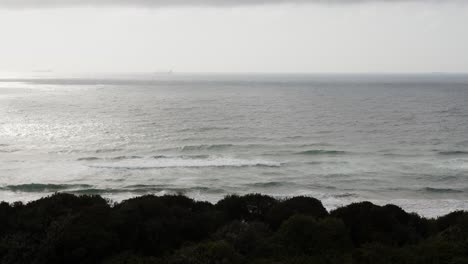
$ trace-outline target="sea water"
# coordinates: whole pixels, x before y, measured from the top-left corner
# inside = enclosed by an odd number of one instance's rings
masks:
[[[407,210],[431,217],[457,210],[468,210],[468,76],[440,74],[412,75],[350,75],[328,74],[319,75],[191,74],[116,74],[110,75],[52,76],[4,78],[0,80],[0,201],[27,201],[59,192],[82,194],[99,194],[118,202],[138,195],[182,193],[196,199],[215,202],[228,194],[261,193],[281,197],[304,195],[319,198],[328,209],[367,199],[378,204],[394,203]]]

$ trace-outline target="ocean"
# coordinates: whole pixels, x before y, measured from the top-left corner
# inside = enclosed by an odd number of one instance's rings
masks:
[[[305,195],[320,199],[328,210],[365,199],[378,204],[392,203],[427,217],[434,217],[455,210],[468,210],[468,75],[441,74],[400,75],[318,74],[312,75],[290,74],[115,74],[63,76],[25,76],[0,79],[0,201],[29,201],[58,192],[81,194],[99,194],[116,202],[140,195],[181,193],[198,200],[215,202],[228,194],[262,193],[278,197]]]

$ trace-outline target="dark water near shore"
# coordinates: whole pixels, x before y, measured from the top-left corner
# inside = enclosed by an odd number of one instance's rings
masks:
[[[0,201],[30,200],[58,191],[64,191],[82,194],[100,194],[115,200],[146,194],[183,193],[197,199],[215,201],[229,193],[262,193],[278,196],[310,195],[320,199],[330,208],[361,200],[370,200],[380,204],[394,203],[427,216],[439,215],[457,209],[468,209],[468,76],[464,75],[173,75],[130,75],[66,78],[45,78],[1,79],[0,84]]]

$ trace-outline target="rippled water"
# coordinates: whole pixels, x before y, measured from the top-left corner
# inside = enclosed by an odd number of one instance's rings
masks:
[[[370,200],[380,204],[394,203],[427,216],[434,216],[456,209],[468,209],[468,77],[462,75],[183,75],[128,75],[95,77],[0,79],[0,201],[30,200],[59,191],[87,194],[101,194],[114,200],[119,200],[142,194],[184,193],[197,199],[215,201],[230,193],[263,193],[278,196],[310,195],[320,199],[330,208],[361,200]]]

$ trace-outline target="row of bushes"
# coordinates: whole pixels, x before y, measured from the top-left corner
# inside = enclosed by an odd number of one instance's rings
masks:
[[[281,200],[258,194],[242,196],[228,196],[214,205],[210,203],[197,201],[178,195],[156,197],[148,195],[113,204],[99,196],[77,196],[62,193],[28,203],[0,203],[0,263],[101,263],[112,264],[116,263],[209,264],[252,263],[433,263],[468,263],[468,212],[455,212],[436,219],[427,219],[406,212],[394,205],[378,206],[368,202],[356,203],[328,212],[318,199],[307,197],[297,197]]]

